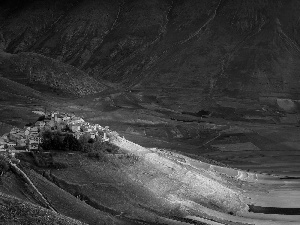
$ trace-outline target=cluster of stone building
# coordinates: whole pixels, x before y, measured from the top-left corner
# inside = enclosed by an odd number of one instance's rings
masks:
[[[8,149],[8,150],[15,151],[16,149],[20,151],[27,151],[30,149],[36,148],[37,149],[39,144],[41,143],[41,137],[40,137],[38,129],[34,127],[34,129],[27,128],[21,129],[14,127],[9,133],[5,134],[1,137],[0,138],[0,151],[4,151]]]
[[[42,136],[43,132],[47,131],[54,132],[59,131],[63,136],[69,134],[73,135],[78,140],[82,135],[86,135],[90,138],[95,139],[97,136],[102,138],[102,141],[110,141],[106,134],[111,131],[109,131],[109,127],[103,127],[97,124],[91,124],[85,121],[81,118],[71,114],[55,112],[52,112],[42,117],[31,126],[25,126],[24,129],[14,128],[8,133],[0,137],[0,152],[8,150],[13,151],[29,151],[38,150],[40,145],[42,142]]]

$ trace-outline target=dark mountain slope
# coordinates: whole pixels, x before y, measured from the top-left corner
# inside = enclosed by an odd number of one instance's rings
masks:
[[[62,63],[51,58],[34,53],[20,53],[18,54],[0,54],[0,68],[2,76],[24,85],[31,86],[42,91],[46,91],[49,87],[53,89],[58,89],[62,93],[67,93],[79,96],[100,92],[106,89],[105,85],[88,76],[86,73],[70,65]]]
[[[44,94],[31,88],[21,84],[0,76],[0,112],[1,116],[0,121],[0,134],[2,135],[10,131],[12,127],[10,125],[23,127],[26,124],[30,122],[35,122],[36,115],[32,111],[34,108],[39,107],[42,109],[45,107],[40,105],[47,105],[47,101]]]
[[[33,100],[37,101],[42,100],[41,93],[38,92],[30,88],[20,84],[16,82],[14,82],[6,78],[2,77],[0,77],[0,100],[3,101],[13,101],[18,102],[18,101],[22,102],[28,100]]]
[[[1,19],[4,23],[1,27],[2,45],[5,51],[12,53],[31,51],[68,63],[82,70],[98,80],[104,79],[130,89],[134,87],[144,91],[149,90],[162,99],[165,104],[181,110],[198,111],[204,108],[210,108],[225,97],[241,99],[251,99],[258,102],[266,98],[284,98],[299,99],[299,62],[300,58],[299,35],[299,23],[300,1],[296,0],[248,0],[182,1],[178,0],[151,1],[147,0],[101,1],[86,0],[78,1],[57,1],[53,2],[42,0],[13,6],[2,5],[1,11],[5,12]]]
[[[0,191],[1,215],[1,221],[5,224],[60,224],[64,225],[75,224],[84,224],[77,220],[70,218],[33,204],[8,195],[2,194]]]

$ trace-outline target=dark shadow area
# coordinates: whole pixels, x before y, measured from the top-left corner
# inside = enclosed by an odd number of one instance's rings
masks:
[[[300,208],[286,208],[268,207],[264,207],[252,205],[249,205],[249,212],[257,213],[270,214],[290,215],[300,215]]]
[[[300,179],[300,177],[283,177],[279,179],[283,180],[287,180],[296,179]]]
[[[190,112],[184,112],[183,110],[182,114],[193,115],[191,116],[202,117],[206,118],[208,117],[212,114],[210,113],[212,112],[204,110],[200,110],[200,111],[196,113]]]

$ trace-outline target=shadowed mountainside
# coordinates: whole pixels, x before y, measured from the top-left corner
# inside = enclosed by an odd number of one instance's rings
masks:
[[[70,65],[62,63],[50,58],[34,53],[5,54],[0,54],[0,75],[7,78],[24,85],[31,86],[44,92],[48,89],[45,87],[52,88],[52,91],[56,89],[63,93],[67,93],[79,96],[100,92],[106,89],[105,85],[90,77],[82,71]]]
[[[264,104],[274,104],[275,98],[299,99],[299,76],[298,72],[300,63],[299,30],[299,18],[300,2],[296,0],[278,0],[274,1],[252,0],[178,1],[147,1],[95,1],[91,0],[73,1],[30,1],[27,5],[16,0],[12,3],[3,4],[0,9],[2,16],[1,37],[3,49],[9,53],[35,52],[74,66],[100,81],[103,79],[129,89],[134,88],[144,91],[148,90],[161,97],[168,106],[182,110],[197,111],[214,106],[223,96],[241,99],[251,99]]]
[[[17,224],[17,221],[22,221],[23,224],[62,224],[66,225],[71,224],[84,224],[77,220],[67,217],[44,208],[11,196],[0,193],[1,211],[1,220],[8,224]]]

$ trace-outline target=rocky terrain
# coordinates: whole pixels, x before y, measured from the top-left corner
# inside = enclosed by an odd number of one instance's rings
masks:
[[[169,0],[159,1],[95,1],[91,0],[77,1],[30,1],[26,4],[17,0],[1,4],[1,44],[4,51],[15,54],[23,52],[34,52],[73,66],[99,81],[106,80],[120,87],[151,93],[169,107],[182,111],[198,112],[202,109],[227,108],[246,110],[247,106],[235,103],[251,101],[259,105],[267,105],[278,108],[277,99],[288,99],[295,104],[298,112],[299,84],[299,25],[298,16],[300,8],[299,1],[295,0],[279,1],[252,0],[190,1]],[[49,82],[54,87],[57,80],[53,79]],[[103,87],[95,90],[94,85],[91,92],[101,91]],[[24,61],[34,61],[31,56]]]

